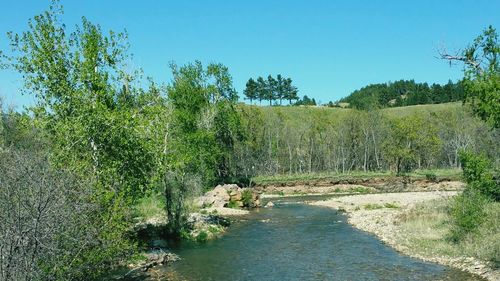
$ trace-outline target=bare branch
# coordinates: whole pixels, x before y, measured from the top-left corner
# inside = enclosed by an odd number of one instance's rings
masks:
[[[481,66],[481,62],[472,58],[466,57],[468,56],[461,55],[462,51],[458,51],[453,55],[447,52],[447,51],[444,47],[440,47],[438,51],[439,55],[439,58],[445,60],[449,61],[451,67],[452,62],[456,61],[461,62],[471,67],[476,70],[481,75],[484,71]]]

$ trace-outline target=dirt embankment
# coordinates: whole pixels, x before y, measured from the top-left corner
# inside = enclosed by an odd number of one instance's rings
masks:
[[[433,191],[429,192],[413,192],[357,195],[345,196],[334,198],[324,201],[311,202],[310,205],[324,206],[333,208],[344,211],[348,214],[348,222],[357,228],[374,234],[386,243],[404,254],[424,260],[458,268],[481,276],[489,280],[500,280],[500,271],[489,268],[487,264],[476,259],[469,257],[454,258],[446,256],[432,256],[415,253],[411,248],[401,244],[400,241],[403,241],[404,232],[399,223],[400,217],[411,209],[418,203],[426,201],[449,197],[457,194],[457,191]]]
[[[386,178],[358,178],[338,180],[295,181],[290,183],[286,182],[278,184],[267,184],[254,187],[261,192],[267,194],[280,194],[284,195],[301,194],[320,194],[343,193],[350,193],[357,192],[361,193],[404,192],[431,191],[442,191],[463,190],[465,184],[459,181],[448,179],[442,179],[435,181],[428,180],[397,177],[390,177]]]

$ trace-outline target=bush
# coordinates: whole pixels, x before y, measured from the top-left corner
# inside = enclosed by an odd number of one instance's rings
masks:
[[[244,206],[247,207],[251,207],[253,200],[252,201],[253,197],[252,190],[248,189],[246,189],[242,191],[242,198],[241,200]]]
[[[125,237],[126,227],[123,200],[118,196],[109,196],[113,202],[111,207],[96,189],[95,182],[80,178],[67,171],[53,169],[46,157],[23,151],[7,151],[0,154],[0,280],[94,280],[117,260],[133,253],[133,246]]]
[[[188,200],[195,194],[198,194],[201,190],[201,182],[198,176],[190,174],[184,174],[177,172],[167,171],[161,176],[159,184],[163,189],[165,197],[165,212],[166,210],[168,224],[167,229],[170,234],[176,236],[180,236],[184,227],[185,227],[189,210]]]
[[[437,178],[436,174],[432,173],[426,173],[425,176],[428,181],[437,182]]]
[[[208,233],[204,231],[202,231],[197,235],[196,240],[198,242],[206,242],[208,239]]]
[[[463,239],[468,234],[477,230],[484,220],[485,216],[484,206],[488,203],[488,198],[475,189],[467,188],[462,194],[457,196],[451,203],[450,210],[449,210],[452,221],[453,222],[449,238],[453,241],[457,242]]]
[[[239,208],[238,203],[238,202],[234,200],[230,200],[228,203],[228,207],[227,205],[228,208],[232,208],[234,209]]]
[[[500,268],[500,224],[498,223],[500,220],[500,202],[490,202],[485,207],[485,217],[483,222],[476,232],[471,235],[469,235],[464,239],[463,248],[469,255],[478,257],[480,259],[491,262],[494,268]]]
[[[500,201],[500,188],[499,184],[495,180],[493,174],[493,170],[492,165],[490,160],[483,155],[476,155],[470,152],[466,151],[462,151],[460,154],[460,160],[462,164],[463,172],[464,179],[470,188],[477,190],[484,195],[496,201]]]

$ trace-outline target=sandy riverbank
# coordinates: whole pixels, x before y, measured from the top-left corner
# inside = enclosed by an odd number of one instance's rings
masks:
[[[400,222],[401,217],[418,203],[433,200],[447,198],[457,194],[457,191],[432,191],[430,192],[416,192],[373,194],[354,195],[339,197],[323,201],[310,202],[311,205],[324,206],[346,211],[348,215],[348,222],[357,228],[374,234],[386,243],[404,254],[424,260],[458,268],[481,276],[489,280],[500,280],[500,271],[489,268],[487,264],[476,259],[468,257],[431,256],[415,252],[411,246],[411,242],[404,238],[405,234]]]

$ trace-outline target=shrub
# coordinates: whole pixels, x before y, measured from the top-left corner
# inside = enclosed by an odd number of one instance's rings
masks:
[[[198,194],[201,189],[201,182],[198,176],[191,174],[183,174],[179,172],[168,171],[161,175],[159,185],[164,189],[165,201],[165,210],[167,215],[168,225],[168,231],[170,234],[178,236],[185,226],[189,209],[188,201],[194,194]]]
[[[475,233],[466,237],[463,242],[463,248],[469,255],[478,257],[480,259],[491,262],[492,266],[496,268],[500,268],[500,224],[498,223],[500,220],[500,202],[490,202],[484,207],[485,215],[484,220]]]
[[[214,234],[218,234],[220,231],[221,230],[217,227],[213,226],[209,226],[209,227],[208,229],[210,233]]]
[[[426,173],[425,176],[428,181],[437,182],[437,178],[436,174],[432,173]]]
[[[490,160],[483,155],[476,155],[470,152],[466,151],[462,151],[460,154],[460,159],[462,164],[463,172],[464,179],[469,186],[469,188],[475,189],[484,195],[496,201],[500,201],[500,187],[493,177],[493,170],[492,165]]]
[[[206,242],[208,239],[208,233],[204,231],[202,231],[197,235],[196,240],[198,242]]]
[[[242,196],[241,200],[242,202],[245,207],[251,207],[253,200],[252,201],[253,197],[252,190],[248,189],[246,189],[242,191]]]
[[[93,280],[106,271],[119,259],[133,253],[133,245],[124,237],[127,226],[124,217],[124,200],[118,196],[112,196],[97,189],[94,181],[80,178],[67,171],[53,169],[46,157],[24,151],[7,151],[0,153],[0,270],[0,280]],[[108,203],[113,199],[113,204]]]
[[[232,209],[239,208],[238,203],[238,202],[234,200],[230,200],[228,203],[228,207],[227,205],[228,208],[234,208]]]
[[[457,242],[461,240],[469,233],[476,231],[484,220],[485,216],[484,208],[488,201],[488,198],[475,189],[467,188],[462,194],[457,196],[451,203],[450,210],[449,210],[452,221],[452,226],[449,237],[452,241]]]

